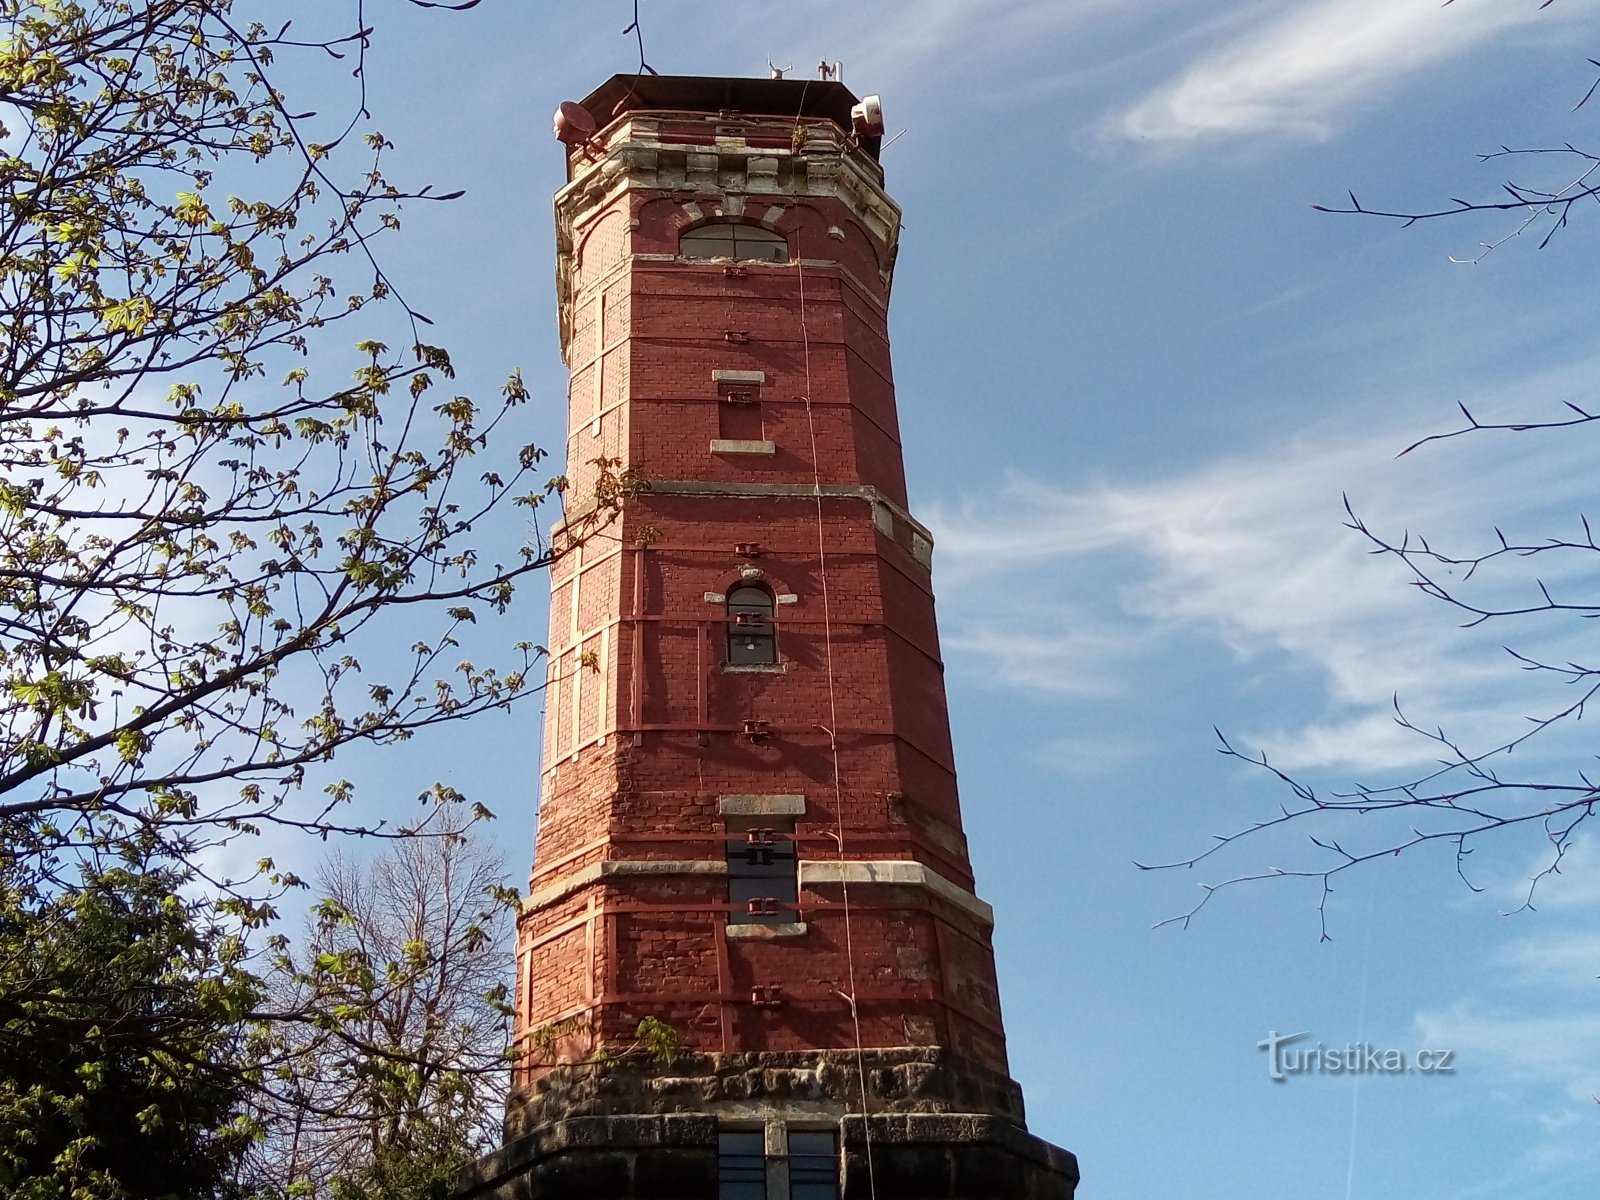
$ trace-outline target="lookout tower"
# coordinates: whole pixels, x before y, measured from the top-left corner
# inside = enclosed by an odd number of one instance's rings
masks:
[[[901,213],[883,189],[878,111],[834,80],[617,76],[557,115],[570,178],[555,200],[561,340],[571,377],[568,430],[569,528],[597,488],[632,478],[618,518],[572,544],[553,570],[540,823],[530,890],[518,926],[517,1069],[504,1150],[480,1163],[469,1195],[578,1200],[1070,1200],[1078,1177],[1073,1156],[1026,1133],[1019,1087],[1009,1078],[991,942],[992,909],[977,896],[961,824],[931,585],[932,537],[908,509],[886,325]],[[641,1046],[641,1023],[670,1026],[682,1047],[669,1061]]]

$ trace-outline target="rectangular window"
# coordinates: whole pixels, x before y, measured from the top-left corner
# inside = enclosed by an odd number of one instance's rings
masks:
[[[797,923],[798,869],[793,835],[795,822],[757,816],[748,818],[730,817],[726,819],[726,859],[728,868],[730,913],[728,923],[777,925]]]
[[[721,384],[719,388],[719,410],[718,437],[723,440],[760,441],[765,437],[762,407],[758,387],[754,385],[735,385]]]
[[[788,1134],[790,1200],[839,1200],[840,1164],[836,1133],[831,1130],[822,1131],[789,1129]]]
[[[764,1129],[722,1131],[719,1135],[718,1160],[719,1200],[767,1200],[766,1179],[765,1136]]]
[[[788,1129],[787,1135],[788,1200],[839,1200],[841,1168],[837,1133],[833,1130],[804,1130]],[[766,1131],[761,1129],[720,1131],[718,1150],[718,1200],[768,1200],[767,1182],[769,1166],[782,1172],[783,1160],[768,1161],[766,1154]]]

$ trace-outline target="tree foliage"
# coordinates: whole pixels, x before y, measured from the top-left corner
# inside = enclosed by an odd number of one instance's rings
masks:
[[[322,897],[299,947],[281,941],[272,983],[274,1010],[293,1017],[276,1021],[259,1101],[267,1138],[253,1155],[253,1176],[283,1189],[300,1180],[336,1195],[420,1195],[431,1185],[449,1183],[466,1163],[498,1142],[501,1110],[508,1081],[509,1002],[506,942],[518,894],[503,885],[501,864],[455,822],[436,838],[397,841],[376,859],[360,863],[335,854],[319,870],[315,887]]]
[[[389,179],[390,142],[364,119],[364,97],[343,125],[295,110],[277,73],[285,54],[350,57],[363,84],[370,29],[315,43],[298,41],[289,25],[248,21],[231,0],[0,0],[6,31],[0,62],[0,484],[0,815],[9,836],[38,851],[154,827],[177,857],[272,821],[320,832],[351,827],[336,811],[352,789],[336,779],[318,803],[288,803],[313,767],[354,741],[385,743],[504,704],[536,687],[533,646],[520,642],[500,665],[455,661],[461,628],[509,604],[516,582],[552,559],[535,514],[559,480],[535,487],[536,446],[501,447],[505,417],[529,396],[515,373],[490,401],[453,392],[454,364],[375,256],[408,205],[452,198]],[[479,559],[482,523],[505,510],[534,512],[528,539],[503,563]],[[601,485],[566,523],[568,542],[606,520],[635,483],[602,464]]]
[[[432,807],[410,823],[365,824],[348,806],[355,789],[327,764],[352,743],[385,744],[507,704],[537,687],[538,647],[515,641],[495,662],[462,661],[463,630],[510,604],[517,583],[608,522],[641,482],[601,460],[590,495],[566,496],[563,478],[537,479],[542,449],[507,442],[508,419],[530,396],[515,372],[490,396],[464,394],[452,358],[379,257],[409,209],[454,197],[391,177],[394,148],[366,111],[372,37],[364,0],[306,7],[323,33],[304,35],[262,0],[0,0],[0,1020],[0,1179],[8,1192],[42,1198],[166,1194],[219,1194],[248,1141],[271,1146],[280,1122],[359,1113],[371,1153],[347,1172],[352,1188],[434,1171],[373,1130],[400,1131],[434,1167],[459,1150],[485,1096],[475,1071],[490,1054],[490,1027],[394,1019],[399,998],[427,1009],[427,987],[469,963],[465,994],[493,995],[477,880],[462,880],[445,911],[462,922],[395,943],[359,940],[386,927],[360,905],[377,876],[327,900],[307,953],[267,938],[282,895],[306,882],[266,857],[243,879],[217,865],[241,860],[236,840],[275,827],[314,834],[429,832]],[[526,535],[497,556],[483,553],[489,525]],[[304,1192],[312,1172],[289,1172],[281,1187]],[[441,785],[424,798],[460,801]]]
[[[250,1089],[250,1014],[260,995],[239,937],[206,918],[202,905],[180,897],[184,880],[165,868],[137,860],[85,871],[77,886],[62,897],[46,896],[12,863],[0,865],[0,1193],[23,1200],[222,1195],[230,1192],[236,1164],[257,1130],[243,1106]]]
[[[463,1167],[498,1140],[499,1112],[508,1080],[505,930],[516,896],[501,885],[498,863],[452,819],[450,833],[395,841],[376,859],[358,864],[334,855],[316,875],[321,899],[300,946],[276,936],[268,971],[204,897],[184,898],[188,881],[170,869],[137,860],[85,873],[76,887],[45,895],[15,866],[6,867],[0,899],[0,1193],[26,1200],[115,1200],[162,1196],[252,1198],[323,1196],[349,1200],[443,1197]]]

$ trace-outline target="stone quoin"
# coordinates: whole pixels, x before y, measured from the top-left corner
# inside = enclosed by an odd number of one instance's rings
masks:
[[[992,910],[977,896],[962,829],[930,578],[933,540],[908,507],[887,334],[887,309],[901,221],[878,164],[881,128],[851,115],[859,100],[838,81],[617,75],[584,100],[555,206],[561,343],[570,373],[566,550],[553,569],[540,819],[531,885],[517,927],[516,1065],[503,1149],[475,1166],[461,1196],[550,1200],[1071,1200],[1079,1176],[1073,1155],[1026,1133],[1020,1090],[1009,1077],[991,940]],[[577,538],[596,488],[625,484],[619,516]],[[678,1053],[658,1051],[657,1022],[676,1033]]]

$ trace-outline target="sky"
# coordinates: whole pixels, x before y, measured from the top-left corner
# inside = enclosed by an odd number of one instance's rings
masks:
[[[851,89],[884,97],[887,187],[906,213],[890,320],[913,512],[936,531],[935,577],[965,818],[981,895],[992,904],[1010,1052],[1035,1132],[1081,1156],[1084,1200],[1589,1198],[1600,1178],[1600,844],[1581,837],[1530,911],[1518,911],[1543,850],[1537,827],[1483,842],[1462,881],[1446,846],[1341,876],[1321,918],[1316,884],[1281,878],[1221,891],[1188,926],[1159,923],[1194,908],[1203,884],[1319,861],[1300,827],[1244,840],[1194,868],[1144,873],[1134,863],[1183,861],[1293,799],[1270,775],[1218,754],[1214,730],[1325,791],[1425,771],[1435,747],[1394,724],[1394,706],[1477,747],[1509,736],[1565,695],[1508,658],[1505,645],[1582,661],[1583,624],[1534,620],[1469,629],[1346,526],[1345,499],[1373,529],[1466,549],[1508,537],[1574,536],[1594,478],[1588,433],[1482,435],[1400,450],[1462,421],[1545,419],[1591,399],[1600,351],[1592,336],[1600,215],[1583,212],[1543,250],[1515,212],[1415,224],[1315,211],[1313,204],[1423,209],[1495,194],[1505,178],[1551,184],[1578,174],[1565,158],[1477,159],[1497,147],[1600,146],[1600,106],[1579,109],[1600,43],[1597,0],[1211,0],[902,0],[729,4],[640,0],[645,58],[661,73],[738,75],[841,59]],[[459,202],[411,210],[388,263],[474,387],[521,367],[535,396],[518,437],[561,445],[565,378],[556,337],[550,197],[564,177],[548,114],[639,61],[626,0],[555,6],[488,0],[466,13],[385,5],[375,20],[369,98],[377,125],[397,144],[394,171],[467,191]],[[350,756],[340,770],[400,806],[440,776],[500,813],[495,839],[518,877],[531,857],[540,720],[536,702],[398,751]],[[1449,1052],[1448,1072],[1272,1075],[1268,1038],[1305,1033],[1287,1046]],[[1521,770],[1556,776],[1584,760],[1583,727],[1519,750]],[[544,608],[534,585],[492,637],[544,639]],[[1528,598],[1533,576],[1517,563],[1481,582],[1497,596]],[[1338,829],[1355,846],[1390,831],[1370,821]],[[1548,580],[1574,597],[1586,581],[1575,570]]]

